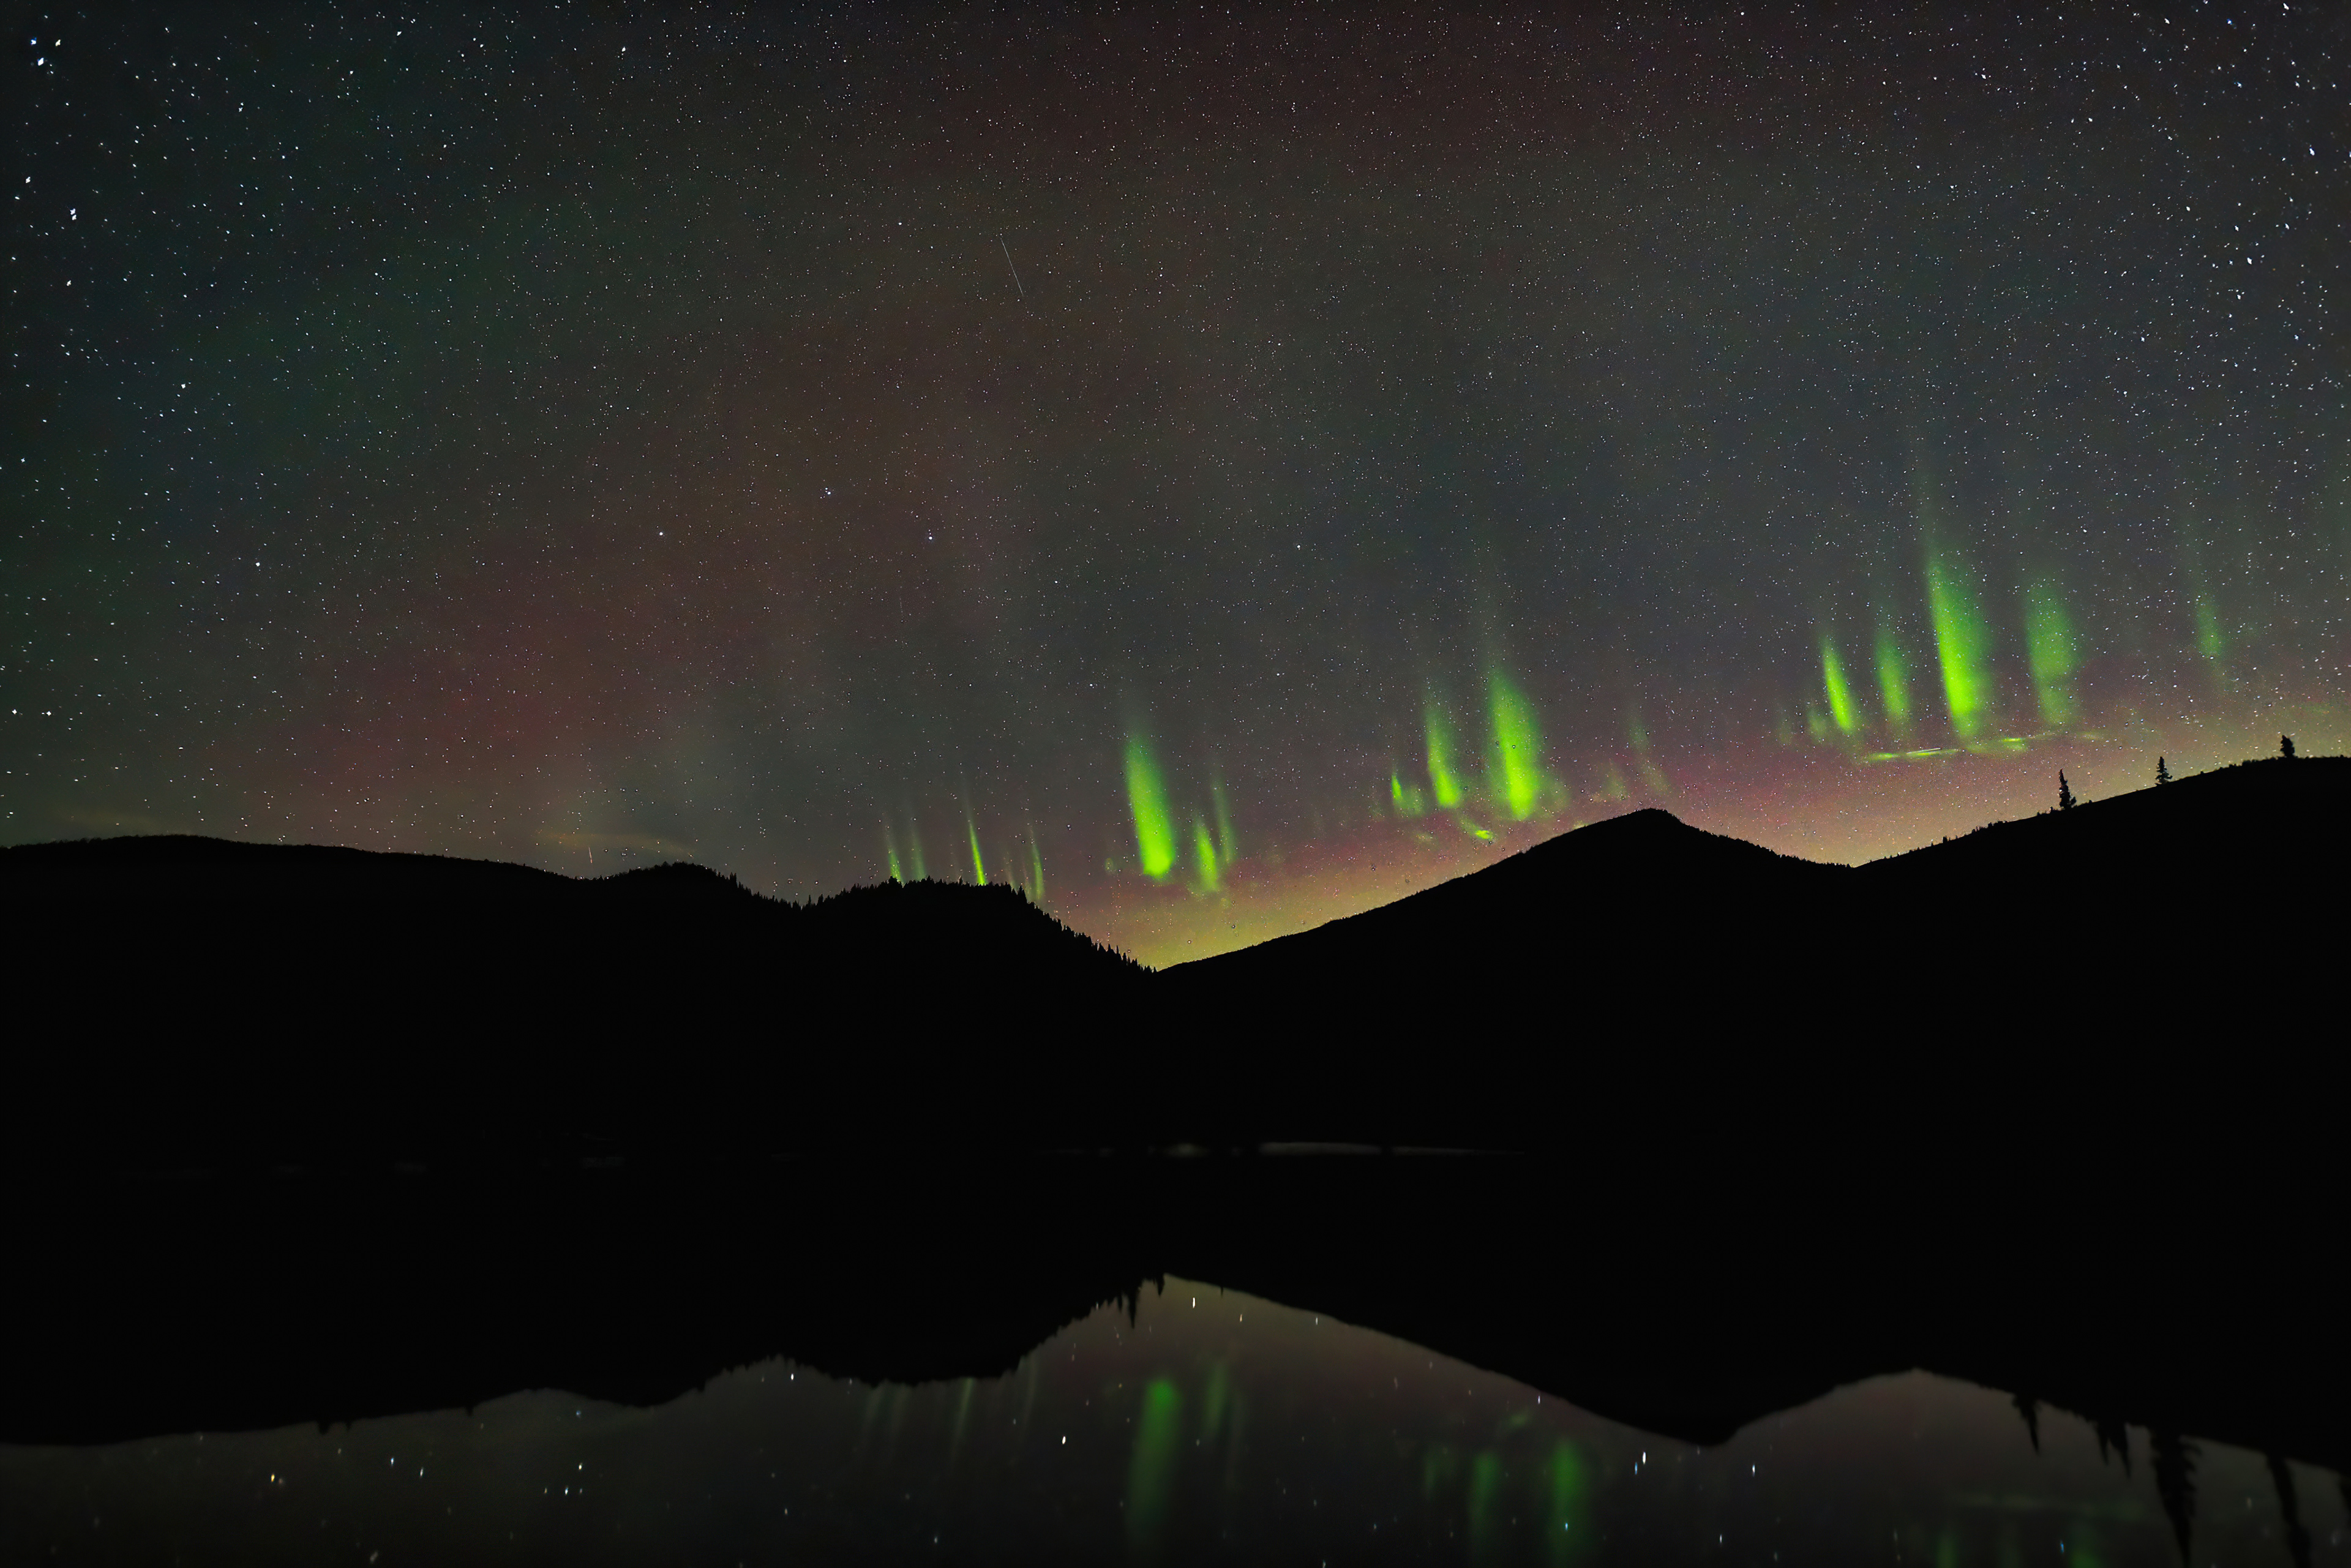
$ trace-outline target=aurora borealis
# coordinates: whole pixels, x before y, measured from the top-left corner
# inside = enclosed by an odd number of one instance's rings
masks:
[[[2095,795],[2270,749],[2291,729],[2307,754],[2345,748],[2351,430],[2340,305],[2351,199],[2350,39],[2325,7],[2200,5],[2084,16],[1876,6],[1789,17],[1723,8],[1459,16],[565,8],[542,14],[35,11],[10,49],[0,832],[9,841],[164,830],[495,856],[579,873],[689,857],[797,898],[887,875],[1013,880],[1079,926],[1164,962],[1363,906],[1632,803],[1797,853],[1855,860],[2049,804],[2058,768]]]

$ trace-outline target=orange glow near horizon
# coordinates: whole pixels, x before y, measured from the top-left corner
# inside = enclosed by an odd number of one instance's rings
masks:
[[[2314,706],[2274,712],[2262,720],[2138,727],[2115,734],[2039,737],[1879,760],[1834,749],[1804,747],[1658,767],[1666,789],[1646,789],[1626,800],[1586,801],[1477,837],[1468,825],[1442,813],[1368,821],[1294,849],[1259,854],[1230,866],[1215,892],[1131,878],[1110,878],[1053,904],[1059,918],[1157,968],[1215,956],[1373,909],[1477,871],[1567,831],[1647,806],[1662,807],[1689,825],[1812,861],[1857,864],[1962,834],[1991,822],[2028,817],[2053,805],[2061,768],[2082,798],[2093,801],[2154,785],[2157,758],[2165,757],[2174,778],[2276,752],[2278,733],[2294,733],[2304,756],[2351,752],[2351,724],[2342,711]]]

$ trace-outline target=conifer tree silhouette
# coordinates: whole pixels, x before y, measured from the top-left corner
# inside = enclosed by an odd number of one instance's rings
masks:
[[[2171,776],[2168,771],[2166,758],[2159,756],[2156,778],[2158,785],[2167,784],[2171,781]]]
[[[2071,789],[2064,774],[2061,769],[2060,778],[2060,791],[2058,806],[2061,810],[2070,810],[2075,804],[2075,798]]]
[[[2291,736],[2282,734],[2280,750],[2282,758],[2291,759],[2296,757],[2294,744]]]

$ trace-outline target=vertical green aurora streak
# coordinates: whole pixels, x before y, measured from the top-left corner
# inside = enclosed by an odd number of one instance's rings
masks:
[[[1146,742],[1138,735],[1130,735],[1125,744],[1124,769],[1130,811],[1142,870],[1154,880],[1164,879],[1174,867],[1176,858],[1176,835],[1161,771]]]
[[[1505,804],[1513,821],[1525,821],[1533,813],[1541,788],[1541,742],[1540,727],[1531,704],[1496,664],[1488,668],[1487,680],[1493,739],[1492,763],[1489,771],[1489,791],[1497,801]]]
[[[2074,724],[2077,712],[2072,685],[2077,657],[2073,625],[2053,574],[2043,571],[2033,573],[2027,581],[2023,597],[2024,627],[2028,659],[2042,721],[2052,728],[2064,728]]]
[[[1926,585],[1947,707],[1955,734],[1963,741],[1978,738],[1991,716],[1993,690],[1989,654],[1991,640],[1970,572],[1956,549],[1931,539],[1926,552]]]
[[[1450,727],[1433,694],[1424,699],[1424,729],[1426,769],[1433,799],[1440,809],[1452,809],[1462,803],[1462,790],[1453,762],[1453,743]]]
[[[1212,893],[1219,891],[1221,886],[1217,849],[1206,820],[1196,816],[1194,825],[1195,872],[1199,887],[1204,891]]]
[[[1833,636],[1824,632],[1820,641],[1823,684],[1831,717],[1841,736],[1850,737],[1857,731],[1858,724],[1850,685]]]
[[[1896,738],[1907,738],[1911,729],[1912,709],[1908,663],[1886,617],[1881,615],[1875,630],[1874,662],[1879,685],[1881,706]]]

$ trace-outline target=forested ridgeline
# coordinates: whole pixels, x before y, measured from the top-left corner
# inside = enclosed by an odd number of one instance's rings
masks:
[[[699,1150],[928,1141],[968,1124],[982,1105],[1020,1103],[991,1043],[1009,1026],[1034,1047],[1074,1019],[1133,1014],[1142,967],[1062,925],[1011,887],[923,883],[858,888],[803,905],[766,898],[698,865],[667,865],[589,881],[493,862],[152,837],[0,849],[0,882],[20,1024],[9,1051],[11,1149],[20,1155],[152,1162],[381,1157],[390,1150],[503,1158],[612,1148]]]
[[[1615,1144],[1739,1160],[1760,1148],[1955,1150],[1987,1129],[2110,1157],[2144,1131],[2306,1118],[2334,1080],[2350,852],[2351,760],[2316,757],[2245,764],[2012,821],[1860,868],[1805,863],[1645,810],[1556,837],[1480,872],[1350,919],[1156,975],[1067,928],[1011,887],[887,883],[800,904],[765,898],[704,867],[671,864],[590,881],[495,862],[183,838],[104,840],[0,849],[13,996],[16,1149],[143,1149],[162,1159],[227,1149],[601,1149],[721,1153],[883,1145],[1227,1147],[1285,1141],[1530,1149]]]

